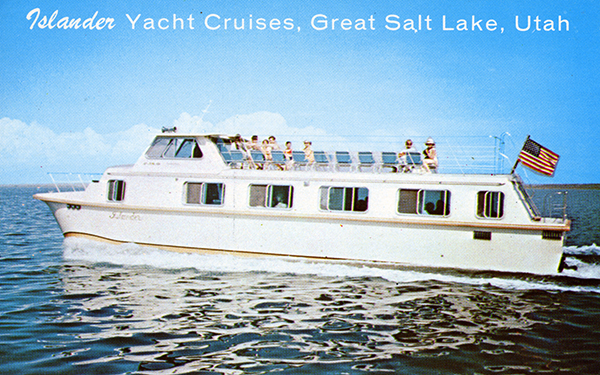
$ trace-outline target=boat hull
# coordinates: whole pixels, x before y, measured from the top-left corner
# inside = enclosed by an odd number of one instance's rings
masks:
[[[150,209],[142,207],[120,207],[59,202],[41,198],[50,206],[65,237],[78,236],[116,243],[133,243],[184,252],[229,252],[243,255],[276,256],[347,261],[392,263],[400,265],[543,274],[554,274],[558,272],[563,252],[561,239],[543,239],[542,229],[534,226],[485,226],[466,223],[445,223],[433,221],[392,219],[371,220],[364,216],[322,215],[294,215],[275,212],[238,212],[223,210],[165,209]],[[485,239],[479,239],[476,233],[490,233]]]

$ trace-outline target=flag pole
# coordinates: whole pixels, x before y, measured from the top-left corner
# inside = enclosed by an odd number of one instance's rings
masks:
[[[512,169],[510,174],[513,175],[520,161],[519,157],[517,157],[517,159]],[[527,142],[530,138],[530,135],[528,135],[524,143],[522,150]]]

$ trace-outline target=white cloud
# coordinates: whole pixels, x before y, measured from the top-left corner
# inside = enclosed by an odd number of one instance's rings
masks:
[[[126,130],[113,133],[101,134],[90,128],[77,132],[58,133],[35,122],[29,125],[17,119],[1,118],[0,123],[0,184],[50,182],[46,172],[65,172],[102,173],[108,166],[134,163],[150,143],[154,136],[162,131],[143,124],[134,125]],[[275,135],[282,146],[285,141],[292,141],[294,149],[301,149],[303,140],[308,139],[313,142],[313,149],[329,151],[339,150],[360,151],[364,150],[383,151],[396,151],[403,148],[404,138],[391,136],[383,130],[370,130],[369,135],[343,136],[328,133],[322,129],[314,127],[297,128],[289,126],[281,114],[269,112],[258,112],[250,114],[237,115],[216,124],[204,121],[202,117],[183,113],[170,126],[177,126],[177,133],[214,133],[234,135],[238,133],[247,138],[256,133],[261,140],[271,135]],[[460,145],[435,138],[438,143],[438,151],[446,166],[456,165],[457,161],[450,158],[452,148],[470,150],[468,161],[457,164],[472,164],[489,163],[489,160],[479,160],[481,155],[473,150],[473,145]],[[493,157],[493,141],[487,140],[485,155]],[[427,136],[423,135],[413,139],[419,147]]]
[[[134,155],[139,156],[140,150],[147,146],[152,136],[158,132],[144,125],[136,125],[128,130],[122,132],[107,134],[100,134],[89,127],[80,132],[56,133],[52,130],[35,123],[28,125],[19,120],[3,118],[0,121],[0,165],[6,168],[15,167],[20,164],[53,165],[85,159],[99,158],[118,159]]]
[[[312,135],[326,135],[326,131],[314,127],[296,128],[288,126],[286,121],[282,114],[263,111],[250,114],[237,115],[229,118],[215,125],[209,122],[203,121],[201,116],[193,116],[185,112],[181,114],[179,118],[173,122],[173,126],[176,126],[179,133],[208,133],[227,134],[234,135],[238,133],[245,137],[249,137],[254,134],[258,134],[260,138],[265,138],[271,135],[299,136]]]
[[[35,122],[29,125],[19,120],[2,118],[0,124],[0,183],[43,182],[47,182],[45,172],[100,172],[109,165],[116,164],[131,163],[136,160],[158,130],[141,124],[122,132],[104,134],[100,134],[91,128],[87,128],[80,132],[72,132],[58,133]]]
[[[101,134],[89,127],[79,132],[57,133],[51,129],[35,122],[29,125],[17,119],[0,118],[0,183],[49,182],[46,172],[101,172],[110,165],[129,164],[134,163],[151,141],[162,130],[149,127],[144,124],[137,124],[126,130],[114,133]],[[281,136],[281,141],[290,140],[300,143],[308,134],[322,138],[327,135],[324,130],[312,127],[300,128],[289,127],[283,116],[277,113],[265,112],[259,112],[250,114],[237,115],[217,124],[205,121],[201,117],[183,113],[173,123],[179,133],[202,133],[241,134],[247,138],[256,133],[262,138],[272,135]]]
[[[328,135],[326,131],[320,128],[312,127],[297,128],[288,126],[287,122],[281,114],[263,111],[250,114],[237,115],[229,118],[217,124],[213,124],[209,122],[203,121],[201,116],[193,116],[187,113],[182,113],[178,119],[173,122],[173,126],[177,127],[177,133],[194,133],[225,134],[230,135],[241,134],[244,138],[249,138],[253,135],[258,135],[261,140],[273,135],[277,137],[278,142],[282,144],[286,141],[290,140],[295,144],[297,148],[301,148],[301,142],[309,137],[311,140],[328,138],[330,145],[332,140],[332,135]]]

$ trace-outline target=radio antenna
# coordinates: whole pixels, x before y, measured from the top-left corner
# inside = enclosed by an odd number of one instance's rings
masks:
[[[209,100],[209,102],[207,106],[203,111],[202,109],[202,115],[200,117],[199,121],[200,123],[203,119],[203,118],[208,111],[209,108],[212,102],[212,100]]]

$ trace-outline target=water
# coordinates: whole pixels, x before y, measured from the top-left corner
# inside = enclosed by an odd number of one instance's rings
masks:
[[[46,205],[31,198],[32,193],[46,190],[27,187],[0,187],[0,364],[0,373],[13,374],[344,374],[445,374],[600,373],[600,248],[596,245],[600,236],[600,190],[569,190],[569,214],[573,219],[573,230],[567,241],[567,263],[579,267],[554,277],[457,272],[443,273],[432,270],[396,270],[340,265],[170,253],[131,245],[111,246],[80,240],[64,241]]]

